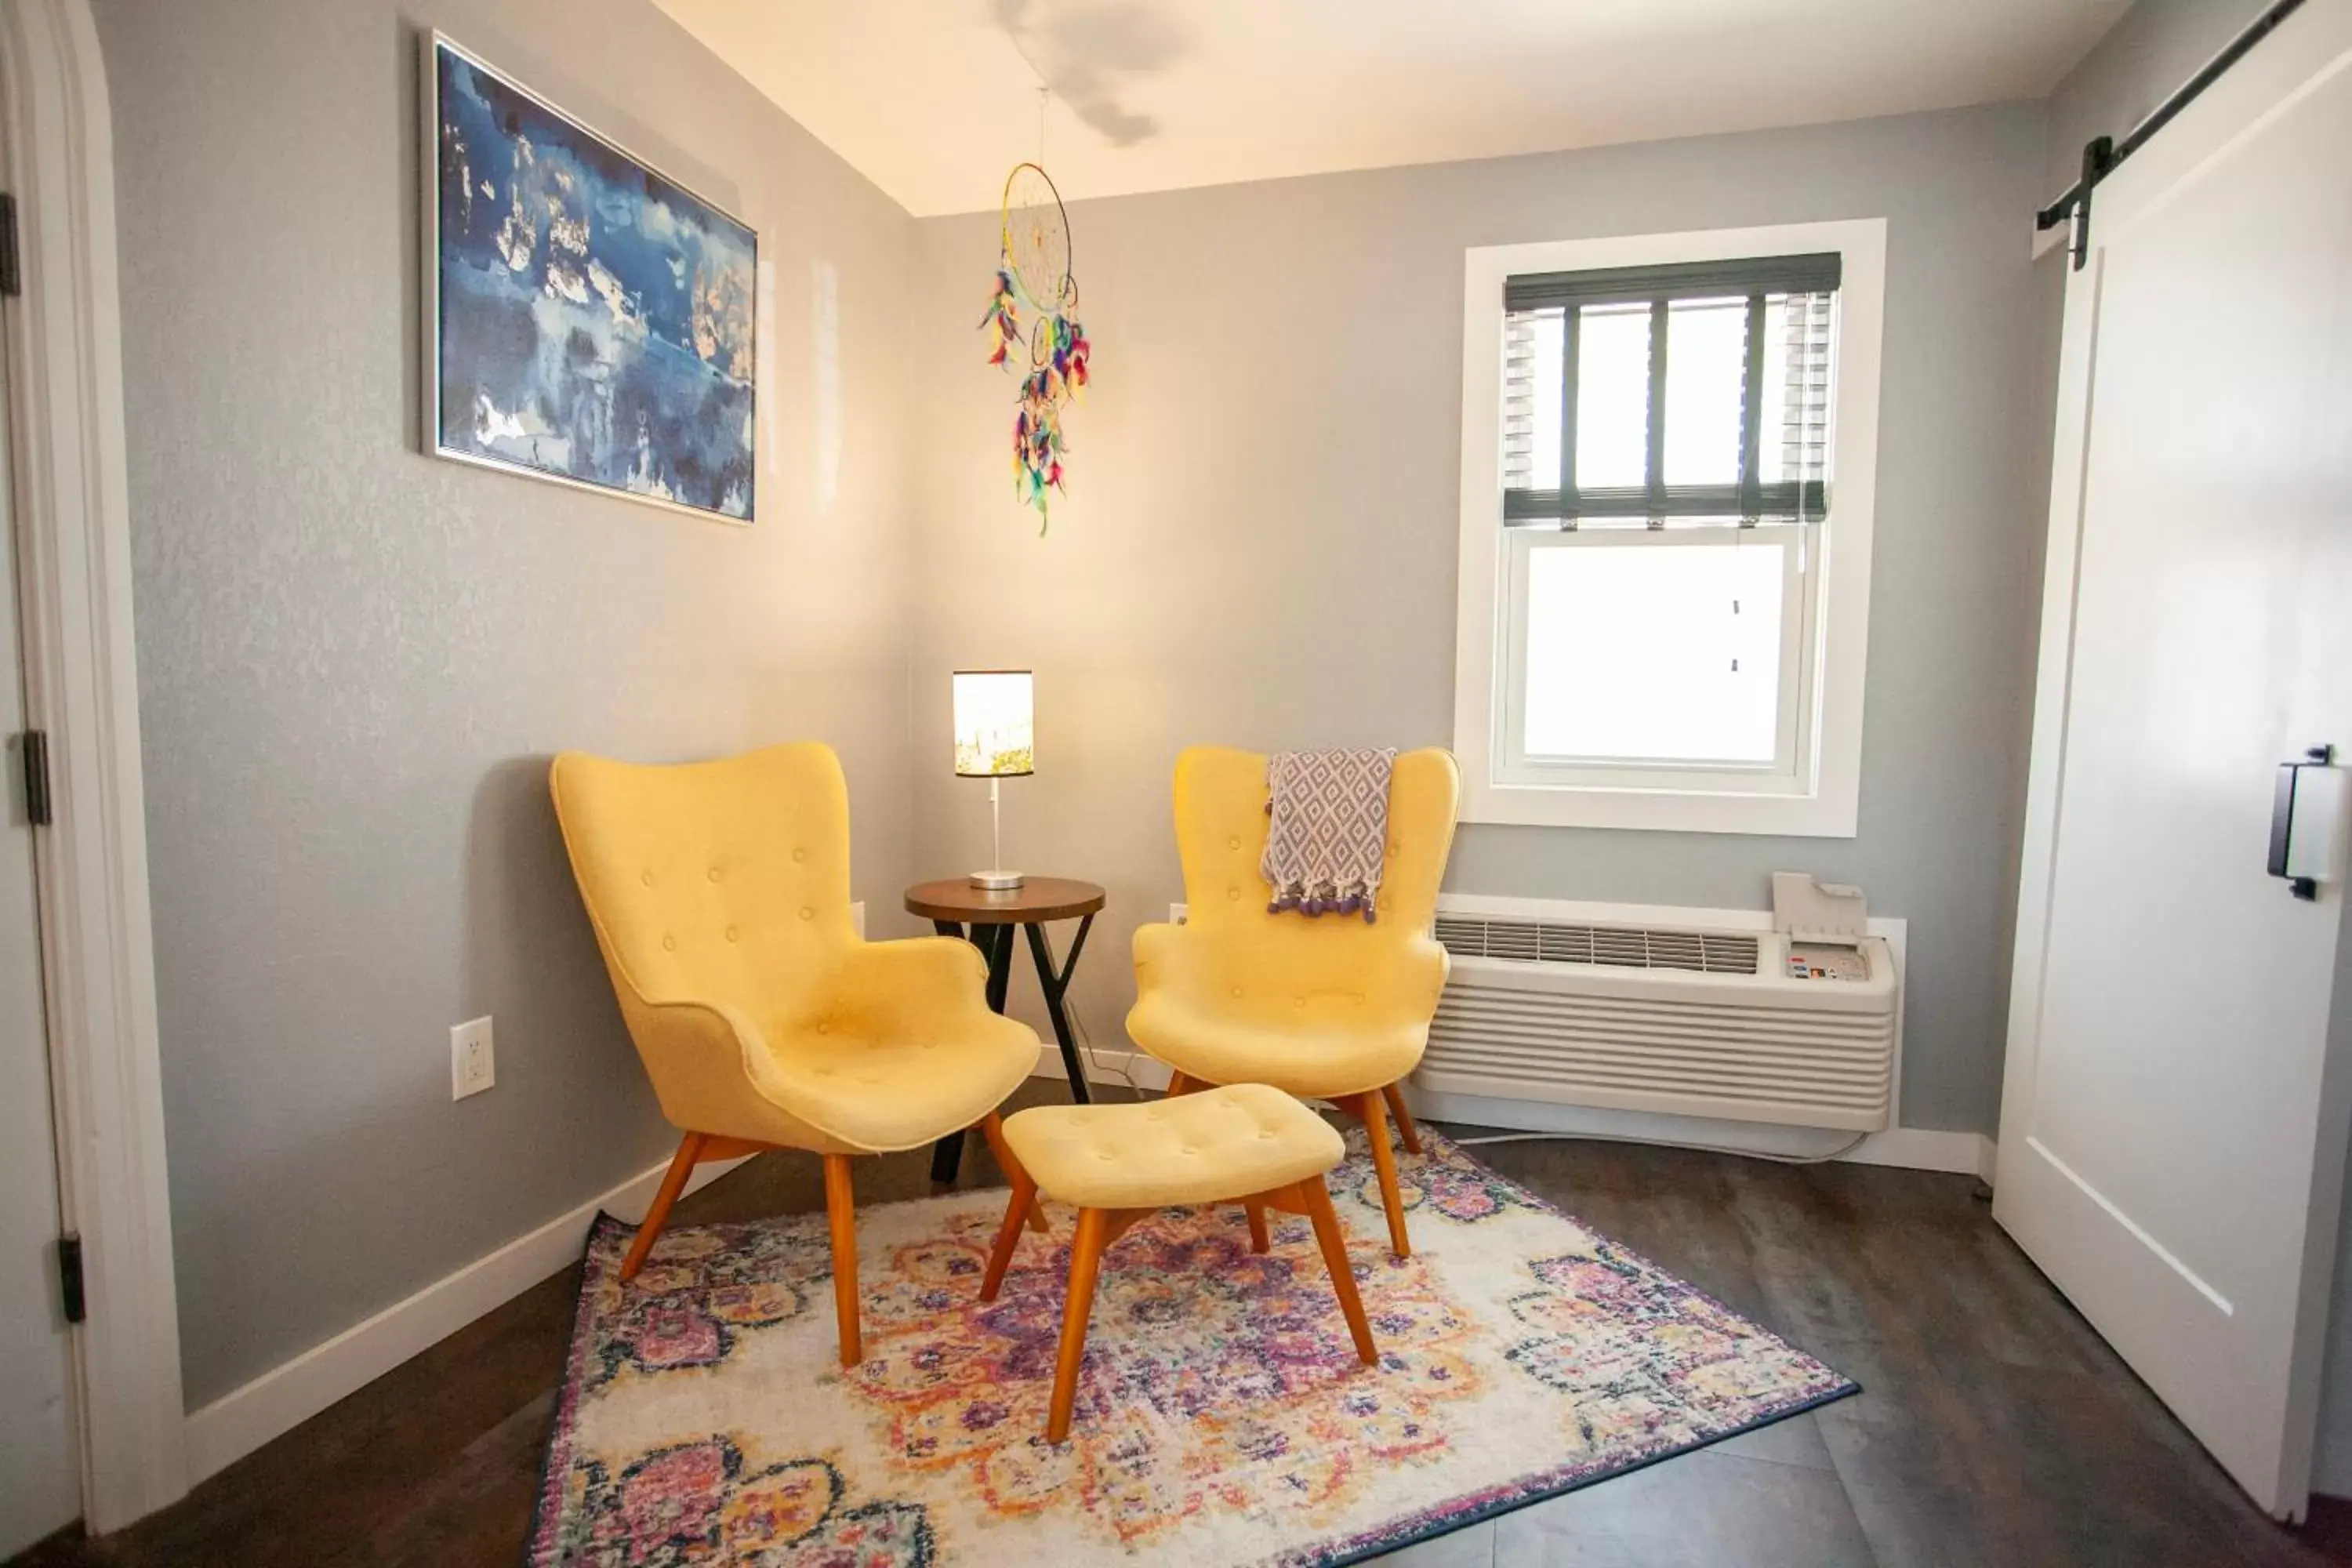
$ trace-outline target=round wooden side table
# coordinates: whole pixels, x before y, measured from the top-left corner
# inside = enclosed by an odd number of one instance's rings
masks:
[[[1106,889],[1090,882],[1047,877],[1028,877],[1020,888],[985,890],[959,877],[909,886],[903,898],[908,911],[931,920],[939,934],[968,939],[980,948],[988,966],[987,1002],[993,1011],[1004,1013],[1013,962],[1014,928],[1024,930],[1076,1103],[1088,1103],[1091,1097],[1066,1007],[1066,991],[1096,913],[1106,906]],[[959,1131],[937,1141],[931,1175],[935,1182],[953,1182],[959,1169],[964,1134]],[[1074,918],[1080,921],[1066,956],[1056,964],[1045,923]]]

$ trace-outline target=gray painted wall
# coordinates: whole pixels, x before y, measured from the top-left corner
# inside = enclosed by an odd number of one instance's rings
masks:
[[[564,746],[661,760],[811,736],[838,746],[852,783],[858,895],[893,910],[910,842],[904,602],[909,426],[900,314],[912,279],[912,220],[643,0],[322,0],[264,6],[231,0],[97,0],[116,122],[137,624],[168,1139],[187,1397],[198,1405],[659,1160],[670,1141],[618,1018],[571,883],[544,792],[545,758]],[[415,26],[438,25],[605,132],[733,204],[759,229],[775,276],[761,523],[746,531],[418,455]],[[498,1087],[451,1104],[446,1028],[483,1012],[497,1016]],[[815,329],[818,268],[837,276],[838,342]]]
[[[978,321],[998,246],[994,215],[923,220],[925,395],[915,679],[918,863],[938,872],[986,859],[984,791],[949,776],[946,672],[959,665],[1034,665],[1038,672],[1038,773],[1006,784],[1007,855],[1013,864],[1104,881],[1113,900],[1078,984],[1097,1038],[1114,1042],[1131,994],[1128,931],[1181,895],[1167,791],[1177,750],[1207,740],[1265,747],[1450,742],[1455,597],[1463,252],[1465,246],[1874,216],[1890,220],[1882,437],[1860,836],[1843,841],[1494,826],[1465,828],[1447,885],[1481,893],[1764,908],[1772,869],[1804,868],[1864,885],[1874,909],[1912,921],[1905,1122],[1990,1132],[1996,1118],[2041,516],[2033,477],[2036,297],[2025,243],[2043,164],[2042,108],[2008,106],[1814,128],[1080,202],[1071,215],[1097,384],[1069,418],[1070,491],[1045,540],[1012,500],[1006,466],[1013,384],[984,365]]]
[[[2082,144],[2101,133],[2119,138],[2265,9],[2261,0],[2139,0],[2096,47],[2059,84],[2050,101],[2050,132],[2044,195],[2054,195],[2077,178]],[[2314,1489],[2333,1495],[2352,1497],[2352,1172],[2347,1173],[2323,1390]],[[2352,923],[2347,923],[2340,947],[2333,1029],[2352,1032]],[[2052,256],[2038,266],[2053,300],[2062,291],[2061,261]],[[2057,316],[2054,308],[2047,341],[2047,377],[2054,384]]]

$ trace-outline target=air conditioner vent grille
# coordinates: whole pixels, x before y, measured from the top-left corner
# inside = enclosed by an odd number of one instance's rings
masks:
[[[1597,926],[1516,920],[1493,920],[1442,914],[1434,921],[1437,939],[1454,955],[1538,963],[1568,963],[1748,975],[1758,973],[1759,942],[1754,936],[1705,931]]]

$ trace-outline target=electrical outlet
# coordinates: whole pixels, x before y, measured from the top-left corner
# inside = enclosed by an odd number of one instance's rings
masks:
[[[495,1081],[493,1019],[487,1016],[452,1027],[450,1034],[453,1100],[460,1100],[494,1087]]]

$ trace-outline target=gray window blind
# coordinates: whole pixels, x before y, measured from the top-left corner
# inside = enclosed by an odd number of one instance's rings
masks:
[[[1825,254],[1513,277],[1506,286],[1502,451],[1506,526],[1739,524],[1827,517],[1830,482],[1832,337],[1841,258]]]

